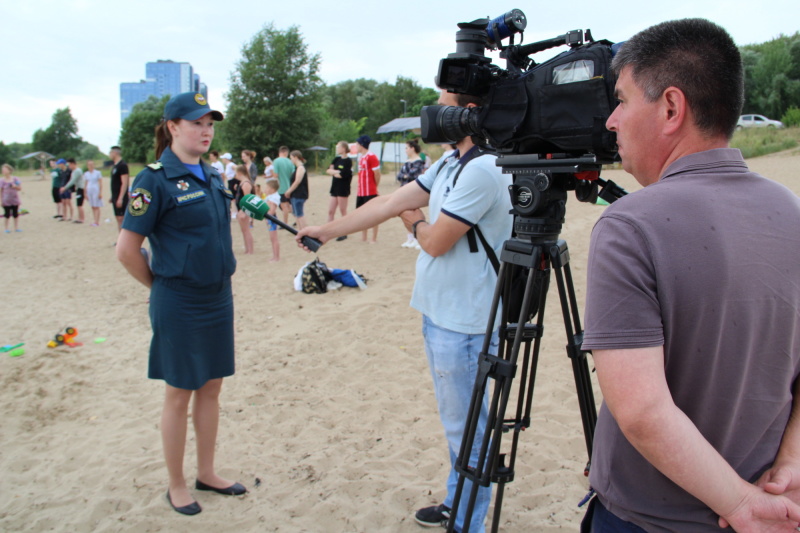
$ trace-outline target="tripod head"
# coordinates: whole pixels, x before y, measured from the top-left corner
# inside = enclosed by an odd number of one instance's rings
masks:
[[[513,173],[514,179],[509,191],[511,198],[515,238],[535,243],[553,242],[557,240],[565,221],[567,192],[574,189],[578,201],[594,203],[599,197],[610,203],[625,195],[626,191],[611,181],[604,180],[599,177],[602,165],[593,153],[580,157],[569,157],[565,155],[551,154],[544,158],[537,154],[503,154],[498,157],[497,162],[504,173]]]

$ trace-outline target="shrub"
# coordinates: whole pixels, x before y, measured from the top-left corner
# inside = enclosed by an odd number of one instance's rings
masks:
[[[786,112],[781,119],[785,126],[788,127],[800,126],[800,108],[794,107],[790,107]]]

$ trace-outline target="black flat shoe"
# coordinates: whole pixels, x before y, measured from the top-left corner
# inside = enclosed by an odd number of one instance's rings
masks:
[[[206,484],[197,479],[196,482],[195,487],[197,490],[208,491],[212,491],[224,495],[231,495],[236,496],[244,494],[248,491],[246,488],[238,482],[226,488],[216,488]]]
[[[200,513],[202,509],[197,501],[194,502],[188,505],[181,507],[177,507],[173,504],[168,490],[166,494],[166,498],[171,507],[178,513],[191,516]]]

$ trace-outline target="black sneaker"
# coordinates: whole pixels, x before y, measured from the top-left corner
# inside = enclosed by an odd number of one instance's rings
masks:
[[[450,516],[450,508],[443,504],[439,504],[441,505],[424,508],[419,510],[415,514],[415,521],[420,525],[426,527],[445,527]]]

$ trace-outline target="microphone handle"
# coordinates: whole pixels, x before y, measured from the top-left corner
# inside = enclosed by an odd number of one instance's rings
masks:
[[[264,215],[266,219],[270,221],[295,235],[298,233],[297,229],[285,223],[274,216],[267,213]],[[302,237],[301,242],[311,251],[316,253],[322,245],[321,241],[308,237]]]

